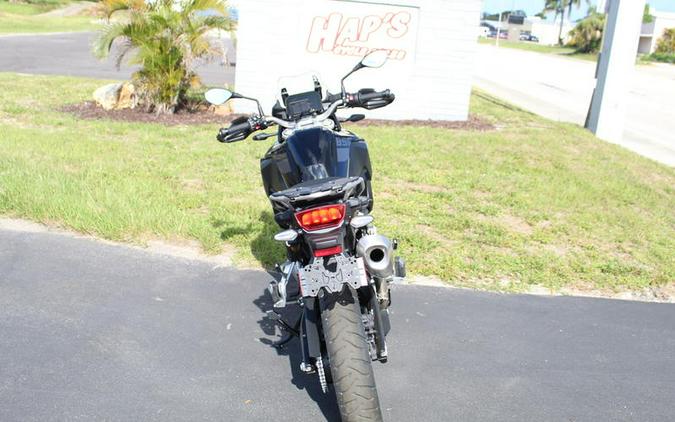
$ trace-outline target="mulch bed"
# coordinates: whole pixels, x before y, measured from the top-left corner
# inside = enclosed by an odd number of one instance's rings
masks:
[[[71,113],[82,119],[95,120],[108,119],[129,122],[158,123],[170,126],[177,125],[208,124],[218,123],[224,126],[242,114],[235,114],[221,115],[215,114],[211,107],[203,107],[195,111],[181,110],[173,114],[166,114],[158,115],[154,113],[149,113],[139,109],[105,110],[92,101],[88,101],[78,104],[72,104],[62,107],[61,111]],[[418,126],[453,129],[477,131],[488,131],[496,129],[494,125],[476,116],[471,115],[467,121],[410,120],[391,120],[367,119],[350,125],[399,127],[404,126]]]
[[[177,125],[210,124],[214,123],[225,124],[240,116],[239,114],[218,115],[214,113],[212,109],[205,108],[194,111],[181,110],[173,114],[161,114],[149,113],[139,108],[134,109],[106,110],[99,106],[94,101],[87,101],[83,103],[67,105],[61,108],[61,111],[71,113],[82,119],[95,120],[108,119],[129,122],[158,123],[170,126]]]

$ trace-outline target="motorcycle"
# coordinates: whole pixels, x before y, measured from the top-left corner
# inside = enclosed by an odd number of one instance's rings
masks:
[[[361,68],[379,68],[387,61],[387,51],[377,50],[368,54],[341,79],[341,93],[333,95],[326,91],[325,99],[319,79],[313,78],[313,90],[291,94],[283,86],[280,91],[281,97],[273,107],[271,116],[265,115],[258,100],[221,88],[210,89],[205,93],[206,100],[215,106],[239,98],[257,102],[258,113],[235,119],[228,128],[221,128],[216,138],[223,143],[242,141],[253,133],[277,125],[277,132],[255,134],[252,140],[259,141],[274,137],[276,141],[260,160],[263,185],[273,208],[275,220],[282,230],[273,237],[285,245],[287,260],[277,268],[281,274],[280,280],[270,282],[269,289],[275,310],[268,311],[268,317],[276,321],[289,334],[276,345],[280,347],[296,335],[300,339],[302,360],[299,369],[306,374],[317,374],[323,393],[332,384],[343,421],[382,420],[382,416],[371,361],[386,362],[388,357],[386,337],[390,330],[389,307],[391,303],[390,285],[398,278],[406,277],[404,260],[394,256],[398,243],[378,233],[373,223],[372,169],[365,140],[342,128],[341,123],[363,120],[364,114],[354,114],[345,119],[336,117],[337,109],[358,107],[370,110],[388,106],[396,97],[388,90],[362,89],[355,93],[347,93],[344,80]],[[276,310],[299,304],[301,311],[295,323],[286,322]]]

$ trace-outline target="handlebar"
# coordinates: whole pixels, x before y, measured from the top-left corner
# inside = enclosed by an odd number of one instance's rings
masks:
[[[249,120],[245,122],[232,124],[229,128],[221,128],[217,136],[217,140],[224,143],[229,143],[239,141],[245,139],[249,135],[252,130]]]
[[[354,94],[347,94],[347,105],[350,107],[361,107],[369,110],[383,107],[394,101],[395,96],[389,89],[379,92],[372,89],[362,89]]]
[[[266,117],[262,117],[255,115],[248,117],[239,117],[233,121],[229,128],[221,128],[216,138],[221,142],[227,143],[236,142],[242,140],[249,136],[253,132],[259,130],[266,129],[269,125]]]
[[[336,94],[327,94],[327,95],[323,102],[333,103],[342,99],[342,94],[340,93]]]
[[[324,112],[312,118],[312,122],[321,122],[327,119],[333,115],[338,107],[342,106],[351,107],[361,107],[370,110],[383,107],[394,101],[395,96],[389,89],[379,92],[372,89],[362,89],[355,93],[347,93],[343,99],[342,94],[328,95],[324,101],[332,103]],[[248,137],[252,132],[266,128],[273,124],[276,124],[285,128],[293,129],[298,127],[298,122],[291,122],[272,116],[261,116],[253,115],[249,117],[241,117],[233,121],[229,128],[221,128],[217,136],[219,142],[228,143],[240,141]]]

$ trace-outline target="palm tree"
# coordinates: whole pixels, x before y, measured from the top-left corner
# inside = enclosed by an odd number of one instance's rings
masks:
[[[580,21],[570,33],[570,39],[569,46],[575,47],[576,51],[582,53],[593,53],[599,51],[601,46],[604,27],[605,15],[597,12],[594,7],[589,10],[589,14],[581,21]]]
[[[563,46],[563,38],[562,34],[564,23],[564,18],[566,8],[568,20],[570,18],[573,6],[579,8],[581,4],[581,0],[546,0],[543,12],[555,12],[554,22],[560,14],[561,20],[560,25],[558,41],[559,45]],[[587,5],[590,0],[586,0]]]
[[[132,77],[139,93],[141,102],[145,104],[148,110],[158,113],[173,113],[184,101],[188,88],[198,83],[199,79],[194,71],[195,60],[215,56],[219,50],[208,41],[207,32],[216,29],[231,31],[235,25],[228,16],[226,0],[103,0],[102,4],[108,23],[99,35],[94,44],[94,53],[101,58],[106,57],[112,52],[115,41],[119,42],[119,49],[115,52],[118,68],[125,57],[130,56],[129,63],[140,65],[140,69]],[[119,11],[125,14],[120,21],[111,22],[110,18]]]

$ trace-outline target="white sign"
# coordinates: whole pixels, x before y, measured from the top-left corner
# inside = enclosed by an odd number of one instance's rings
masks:
[[[356,9],[352,5],[343,3],[332,4],[330,14],[325,10],[325,6],[319,5],[314,7],[316,15],[311,20],[305,51],[314,54],[326,53],[341,56],[363,57],[367,53],[374,49],[384,49],[389,51],[389,58],[395,60],[404,60],[414,52],[418,19],[418,9],[389,6],[377,6],[365,4]]]
[[[370,117],[390,119],[429,119],[462,120],[467,118],[471,83],[471,74],[481,0],[399,0],[394,4],[377,1],[315,0],[245,0],[239,3],[239,24],[237,32],[237,64],[234,88],[244,95],[258,97],[268,111],[278,96],[278,79],[283,76],[312,72],[319,73],[324,89],[334,93],[339,92],[339,81],[367,52],[378,49],[388,50],[389,60],[382,68],[360,70],[346,81],[347,90],[352,92],[361,88],[392,89],[397,99],[391,106],[365,113]],[[234,106],[237,112],[254,111],[252,105],[239,100]]]

